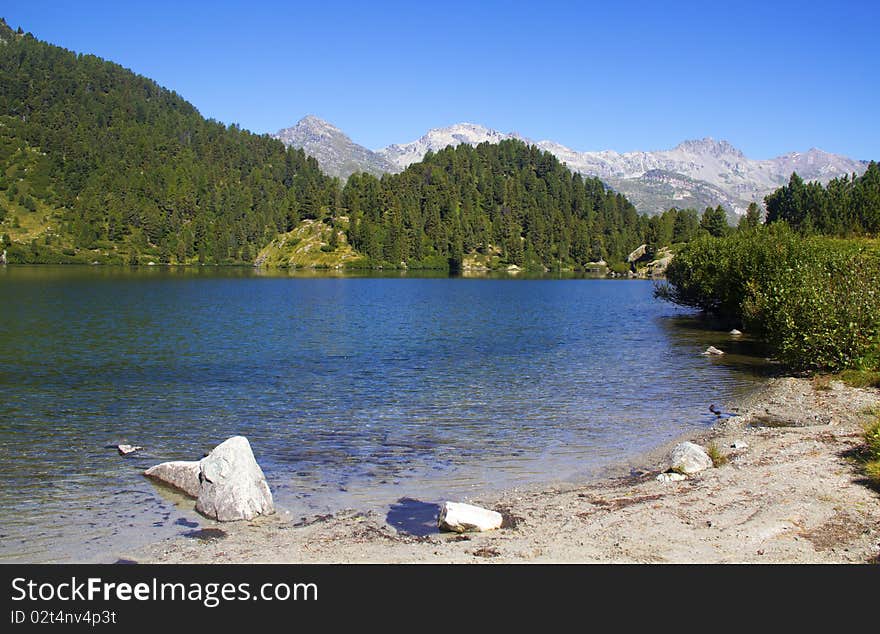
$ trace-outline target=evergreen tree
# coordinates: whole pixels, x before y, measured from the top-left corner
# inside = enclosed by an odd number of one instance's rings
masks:
[[[757,228],[761,223],[761,213],[757,203],[753,202],[749,204],[749,205],[745,214],[743,215],[738,224],[738,230],[743,231]]]
[[[720,237],[725,235],[729,232],[730,228],[727,222],[727,215],[724,209],[720,205],[715,208],[707,207],[702,215],[700,223],[700,227],[706,231],[711,235],[716,237]]]

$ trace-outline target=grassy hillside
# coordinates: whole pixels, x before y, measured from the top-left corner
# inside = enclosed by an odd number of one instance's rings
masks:
[[[360,257],[348,244],[344,229],[347,228],[347,219],[343,217],[338,225],[312,220],[304,220],[293,230],[280,234],[258,253],[254,264],[259,266],[283,268],[313,268],[338,269],[352,263]],[[336,235],[336,245],[332,244],[334,231]]]

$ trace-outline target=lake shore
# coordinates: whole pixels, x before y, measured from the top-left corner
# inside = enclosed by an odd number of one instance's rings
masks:
[[[880,407],[880,390],[851,388],[835,381],[823,386],[809,379],[778,378],[730,410],[738,415],[721,419],[712,429],[691,438],[705,446],[713,442],[728,458],[727,464],[691,476],[683,482],[658,483],[669,445],[642,456],[639,473],[574,486],[516,490],[496,496],[466,500],[503,512],[506,526],[489,533],[459,535],[432,531],[437,506],[403,499],[386,514],[350,511],[293,522],[284,513],[251,522],[221,523],[203,522],[202,539],[175,537],[129,553],[124,558],[146,563],[410,563],[546,562],[841,563],[877,562],[880,557],[880,494],[866,484],[851,453],[860,445],[868,409]]]

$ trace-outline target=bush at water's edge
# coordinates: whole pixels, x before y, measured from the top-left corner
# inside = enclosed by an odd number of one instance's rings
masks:
[[[695,307],[721,317],[729,326],[745,329],[765,339],[773,348],[779,360],[794,370],[877,369],[880,364],[880,253],[876,242],[822,237],[802,237],[779,222],[769,226],[720,238],[704,237],[691,242],[673,260],[666,272],[667,281],[657,287],[656,296],[681,305]]]

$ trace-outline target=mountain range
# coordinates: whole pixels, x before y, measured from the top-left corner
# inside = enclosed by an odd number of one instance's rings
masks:
[[[700,209],[720,205],[735,214],[742,214],[752,201],[762,203],[764,197],[788,181],[793,171],[805,180],[826,183],[833,178],[848,174],[862,174],[868,166],[866,162],[812,148],[805,152],[792,152],[767,160],[752,159],[726,141],[707,138],[685,141],[670,150],[629,152],[603,151],[577,151],[553,140],[533,141],[514,132],[505,133],[472,123],[462,123],[430,130],[420,138],[408,143],[396,144],[374,151],[355,143],[341,130],[317,117],[311,115],[272,136],[315,157],[324,171],[331,175],[345,178],[359,170],[373,174],[395,173],[422,159],[428,151],[436,152],[450,145],[496,143],[506,139],[518,139],[550,152],[574,171],[599,178],[613,189],[626,195],[641,213],[658,214],[671,207]]]

